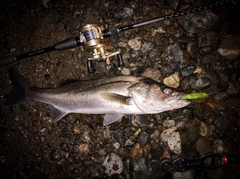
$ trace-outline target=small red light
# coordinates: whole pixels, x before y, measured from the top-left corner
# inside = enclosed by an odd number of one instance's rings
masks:
[[[223,164],[226,165],[224,164],[228,164],[228,160],[226,156],[224,155],[222,155]]]

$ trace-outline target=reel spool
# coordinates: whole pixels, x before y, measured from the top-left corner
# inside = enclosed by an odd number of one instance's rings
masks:
[[[123,62],[122,57],[119,51],[118,51],[111,53],[110,53],[106,51],[106,47],[109,45],[108,40],[104,39],[101,29],[97,24],[87,24],[80,29],[80,41],[84,43],[83,46],[87,49],[92,50],[92,53],[93,57],[88,58],[87,64],[88,70],[90,73],[94,73],[96,71],[94,66],[93,64],[93,60],[105,60],[106,62],[106,67],[108,71],[111,67],[110,57],[116,55],[118,59],[118,66],[119,68],[123,66]]]

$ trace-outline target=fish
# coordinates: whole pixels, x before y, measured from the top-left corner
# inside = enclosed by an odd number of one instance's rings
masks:
[[[155,114],[184,107],[190,103],[189,100],[185,100],[181,99],[183,93],[171,88],[148,77],[136,76],[117,76],[105,78],[100,78],[88,80],[67,80],[54,88],[39,88],[34,86],[30,86],[29,82],[25,77],[15,70],[10,69],[9,74],[11,82],[11,89],[5,100],[4,104],[8,106],[12,106],[33,100],[48,104],[49,105],[51,121],[55,122],[61,119],[69,113],[96,114],[104,114],[103,126],[110,125],[126,115]]]

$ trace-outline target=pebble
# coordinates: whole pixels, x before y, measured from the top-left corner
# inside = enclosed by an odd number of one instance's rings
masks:
[[[201,155],[205,154],[209,152],[213,152],[213,148],[210,141],[205,137],[199,137],[195,145],[196,149],[199,154],[200,155]]]
[[[147,77],[159,82],[162,82],[162,76],[159,70],[154,68],[147,68],[142,72],[141,76]]]
[[[188,142],[192,144],[196,142],[199,136],[199,130],[198,126],[195,126],[192,122],[188,122],[185,127],[187,138]]]
[[[189,171],[181,172],[174,172],[172,176],[173,179],[194,179],[195,177],[193,171],[194,170],[187,170]]]
[[[115,153],[111,153],[107,155],[103,163],[103,165],[106,175],[107,173],[110,177],[111,176],[115,174],[119,174],[122,173],[123,169],[123,162],[121,158]]]
[[[168,139],[171,135],[177,128],[174,126],[170,128],[163,131],[160,136],[160,140],[163,142],[167,142]]]
[[[199,48],[199,50],[198,51],[201,56],[203,56],[209,54],[213,51],[213,47],[211,46],[207,46]]]
[[[122,75],[130,75],[131,74],[131,70],[128,68],[125,67],[121,68],[121,71]]]
[[[164,126],[168,128],[175,126],[175,121],[173,120],[164,120],[163,123]]]
[[[149,134],[144,131],[142,131],[139,136],[138,135],[137,141],[141,146],[145,146],[148,141],[149,137]]]
[[[61,144],[60,142],[60,147],[62,151],[67,152],[68,152],[70,151],[70,147],[69,146],[66,142],[62,142]]]
[[[176,154],[180,154],[182,150],[181,147],[181,140],[179,132],[174,132],[172,133],[171,133],[167,141],[169,147],[172,152]]]
[[[128,41],[128,45],[134,50],[136,51],[140,49],[142,45],[141,38],[142,37],[137,37]]]
[[[180,84],[180,79],[178,75],[177,74],[173,74],[169,76],[165,78],[164,77],[163,83],[168,86],[174,88],[178,88]]]
[[[201,121],[199,125],[199,133],[201,136],[205,136],[209,135],[209,128],[205,123]]]
[[[186,77],[192,75],[194,71],[195,71],[197,67],[192,65],[189,65],[181,69],[181,73],[183,77]]]
[[[197,33],[202,32],[208,30],[218,22],[219,20],[218,16],[213,13],[213,12],[209,10],[205,10],[203,11],[197,12],[193,14],[190,14],[180,18],[179,22],[181,26],[182,26],[185,31],[192,33]]]
[[[168,58],[173,66],[173,64],[178,64],[174,66],[176,67],[174,68],[178,69],[179,67],[178,68],[179,63],[177,62],[182,62],[183,60],[183,53],[181,49],[179,48],[178,44],[173,44],[175,45],[170,45],[167,50],[168,50]]]
[[[136,143],[133,147],[131,151],[130,152],[130,157],[134,160],[140,157],[142,157],[143,153],[143,149],[139,143]]]
[[[79,149],[80,153],[88,154],[89,152],[89,144],[84,143],[80,143],[82,144],[79,144]]]
[[[220,44],[220,46],[217,50],[218,53],[224,57],[230,60],[234,60],[238,58],[240,54],[240,36],[225,36],[222,40]]]
[[[148,178],[148,170],[146,158],[142,157],[139,158],[135,160],[134,159],[133,166],[133,178],[144,179]]]
[[[217,140],[213,141],[213,148],[214,152],[221,154],[225,153],[226,152],[227,152],[225,147],[224,144],[223,140],[221,139],[215,139]]]
[[[186,78],[184,78],[181,82],[181,88],[183,88],[185,90],[192,89],[197,90],[201,90],[210,86],[211,85],[211,81],[208,77],[204,77],[204,76],[197,74],[195,74],[190,76]]]

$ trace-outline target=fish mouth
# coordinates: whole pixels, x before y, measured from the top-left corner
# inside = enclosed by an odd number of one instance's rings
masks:
[[[183,101],[182,96],[185,94],[181,92],[174,92],[170,98],[168,98],[166,102],[172,106],[174,107],[175,106],[179,107],[183,107],[191,103],[190,102],[189,100],[184,100]]]

